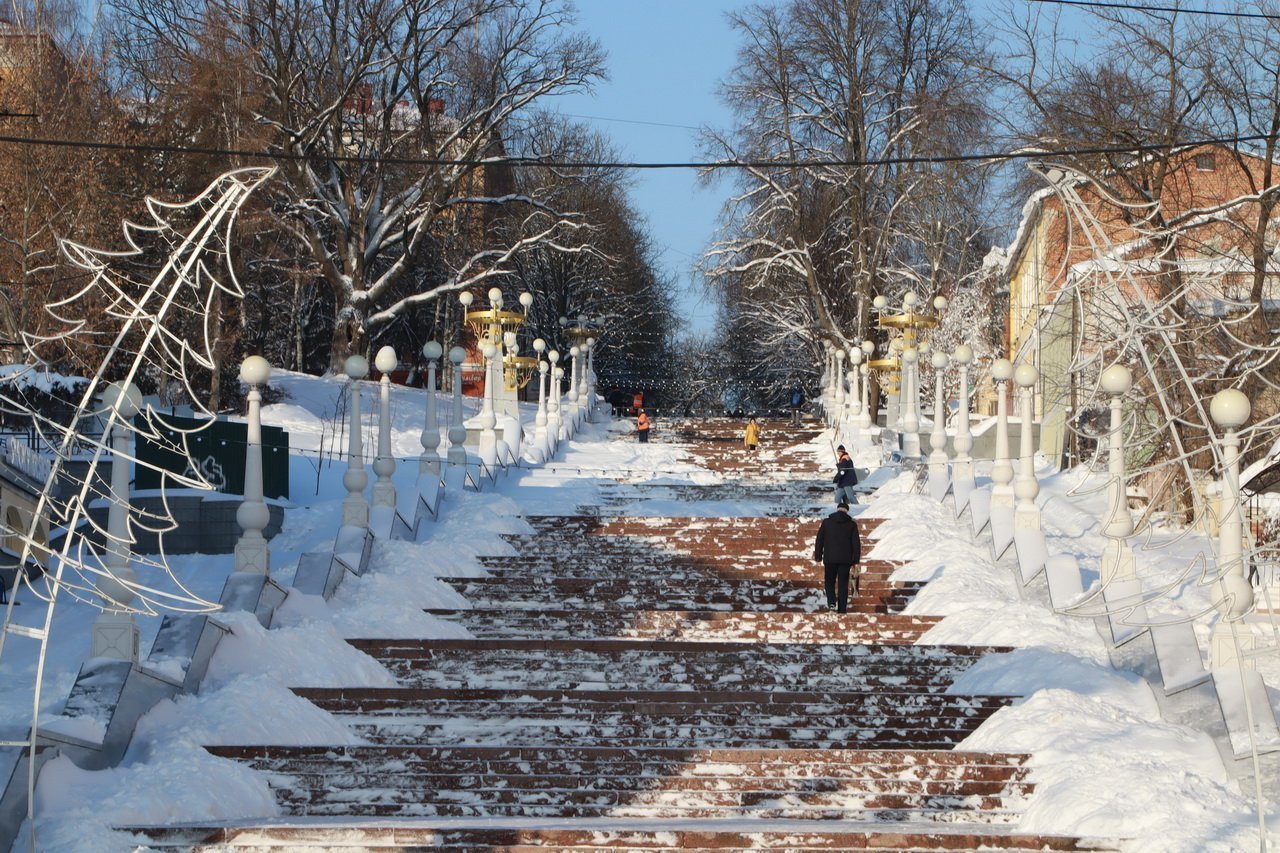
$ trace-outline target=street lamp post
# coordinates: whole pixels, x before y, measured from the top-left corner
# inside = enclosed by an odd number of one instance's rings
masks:
[[[395,462],[391,450],[391,437],[390,374],[397,365],[398,361],[394,348],[390,346],[385,346],[380,349],[375,358],[375,365],[381,374],[379,382],[380,399],[379,416],[378,449],[373,465],[376,478],[372,491],[372,506],[394,507],[396,503],[396,491],[391,477],[395,470]]]
[[[343,477],[343,484],[348,493],[343,503],[342,526],[368,526],[369,505],[363,493],[368,484],[368,477],[363,461],[361,395],[360,381],[368,374],[368,362],[362,355],[352,355],[345,361],[345,372],[349,378],[350,402],[347,468]]]
[[[482,400],[482,409],[476,421],[481,430],[478,454],[485,465],[491,468],[497,465],[497,437],[495,428],[497,421],[493,400],[494,388],[492,364],[498,357],[498,349],[493,343],[485,343],[482,348],[482,355],[485,360],[487,377]]]
[[[245,359],[241,366],[240,377],[249,387],[248,401],[244,500],[237,509],[236,519],[243,532],[235,547],[235,571],[256,573],[265,575],[270,573],[270,550],[263,533],[270,521],[270,514],[264,500],[263,487],[262,442],[260,405],[262,398],[261,389],[270,379],[271,365],[261,356],[253,355]]]
[[[948,356],[943,352],[937,351],[931,355],[931,364],[934,369],[935,381],[935,389],[933,413],[933,424],[930,436],[931,453],[929,457],[929,477],[931,482],[937,482],[946,478],[948,473],[948,458],[945,448],[946,443],[944,401],[944,372],[949,362]]]
[[[1002,506],[1012,508],[1014,504],[1014,492],[1011,484],[1014,474],[1010,458],[1008,430],[1008,417],[1007,394],[1008,384],[1014,373],[1013,364],[1007,359],[997,359],[992,365],[992,378],[996,385],[997,403],[997,428],[995,457],[993,461],[992,476],[993,483],[991,504],[993,508]]]
[[[467,460],[465,446],[467,431],[463,416],[462,389],[462,366],[468,353],[461,347],[453,347],[449,352],[449,359],[452,366],[452,402],[450,424],[448,431],[449,447],[447,453],[447,463],[451,469],[465,469]]]
[[[422,353],[427,362],[428,372],[425,417],[425,424],[420,440],[423,450],[420,460],[419,471],[420,475],[429,472],[440,474],[440,459],[438,448],[441,440],[437,410],[437,366],[443,351],[442,344],[433,340],[423,344]]]
[[[104,562],[107,575],[95,581],[96,586],[114,606],[105,608],[96,618],[93,627],[90,655],[134,662],[138,660],[139,630],[134,617],[128,608],[135,598],[136,574],[132,568],[129,526],[130,495],[129,422],[139,411],[142,403],[141,392],[131,383],[117,382],[107,386],[102,393],[102,403],[108,410],[115,409],[115,419],[110,431],[112,457],[106,550]]]
[[[1125,365],[1116,364],[1105,369],[1100,376],[1101,387],[1110,397],[1108,452],[1108,510],[1102,532],[1108,539],[1101,561],[1101,579],[1104,586],[1113,580],[1128,580],[1136,578],[1135,559],[1126,539],[1134,532],[1132,517],[1128,508],[1123,441],[1122,399],[1132,386],[1132,373]]]
[[[904,458],[919,459],[921,452],[919,433],[919,420],[917,415],[915,402],[919,396],[915,387],[916,369],[919,356],[917,348],[913,346],[905,346],[901,353],[902,368],[901,373],[901,388],[899,405],[901,412],[901,426],[903,435],[902,452]]]
[[[549,365],[543,356],[547,349],[547,345],[544,339],[538,338],[532,343],[538,359],[538,406],[535,418],[535,426],[534,445],[544,460],[549,454],[548,429],[548,418],[546,392],[546,384]]]
[[[970,427],[970,417],[968,383],[968,368],[975,358],[972,348],[965,344],[959,344],[954,351],[951,359],[957,364],[958,373],[957,382],[958,411],[955,435],[953,440],[954,458],[952,469],[953,481],[972,484],[974,480],[973,462],[970,453],[973,447],[973,439]]]
[[[1014,374],[1014,380],[1021,392],[1020,445],[1020,467],[1014,490],[1017,501],[1015,512],[1015,529],[1041,530],[1041,513],[1036,503],[1039,487],[1035,472],[1032,432],[1034,416],[1034,387],[1039,378],[1038,370],[1030,364],[1024,364],[1017,367]]]
[[[1244,393],[1236,389],[1226,389],[1215,394],[1210,403],[1210,416],[1224,430],[1221,438],[1222,474],[1218,552],[1218,608],[1220,617],[1212,632],[1210,640],[1210,666],[1216,669],[1231,664],[1243,664],[1239,653],[1253,649],[1254,642],[1250,631],[1234,631],[1253,606],[1256,597],[1248,578],[1243,550],[1243,536],[1244,530],[1239,481],[1239,454],[1240,440],[1237,430],[1246,423],[1251,413],[1251,403]]]
[[[548,352],[549,372],[548,417],[548,430],[549,442],[554,452],[559,441],[565,437],[561,408],[561,378],[564,372],[558,365],[560,353],[553,349]]]
[[[580,415],[578,383],[580,349],[576,345],[571,347],[569,352],[571,359],[569,378],[569,390],[567,395],[569,408],[569,432],[570,436],[576,432],[579,422]]]

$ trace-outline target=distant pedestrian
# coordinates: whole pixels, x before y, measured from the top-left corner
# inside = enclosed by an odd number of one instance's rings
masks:
[[[804,396],[800,388],[797,386],[792,389],[790,398],[791,418],[792,425],[799,425],[801,418],[801,414],[804,401]]]
[[[642,407],[638,412],[636,427],[638,441],[642,443],[647,443],[651,426],[649,417]]]
[[[756,419],[753,416],[748,422],[744,431],[744,445],[750,451],[754,451],[758,450],[761,432],[760,427]]]
[[[819,528],[815,542],[814,559],[823,563],[825,592],[828,609],[841,613],[847,612],[851,575],[854,595],[858,592],[858,573],[854,570],[861,562],[861,545],[856,521],[849,515],[849,505],[842,501],[837,506],[836,511],[823,520]]]
[[[843,502],[849,505],[854,505],[858,504],[855,488],[858,482],[856,471],[853,462],[844,446],[837,446],[837,462],[836,471],[833,482],[835,486],[834,495],[837,504]]]

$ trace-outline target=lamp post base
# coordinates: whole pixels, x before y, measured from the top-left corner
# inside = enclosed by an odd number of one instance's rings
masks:
[[[139,630],[133,614],[104,612],[95,619],[92,631],[91,656],[123,660],[134,663],[138,662],[139,644]]]
[[[1255,641],[1252,632],[1239,621],[1229,622],[1219,620],[1211,631],[1209,645],[1209,669],[1219,669],[1227,667],[1243,666],[1250,669],[1255,668],[1253,659],[1239,656],[1246,654],[1254,649]]]

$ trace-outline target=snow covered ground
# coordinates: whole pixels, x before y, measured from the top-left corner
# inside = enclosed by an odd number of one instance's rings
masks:
[[[521,513],[566,513],[597,498],[602,470],[671,483],[716,481],[716,476],[689,464],[671,444],[613,441],[631,428],[626,423],[590,426],[542,471],[514,470],[491,490],[449,494],[426,542],[379,542],[370,574],[346,578],[333,600],[292,593],[267,632],[248,613],[219,616],[235,629],[218,649],[201,694],[163,702],[142,719],[124,761],[115,768],[90,773],[59,757],[44,767],[37,795],[40,851],[137,850],[131,838],[108,830],[112,825],[203,821],[278,814],[262,774],[205,753],[201,745],[227,743],[343,744],[354,738],[337,720],[290,693],[289,686],[391,685],[390,673],[344,641],[344,637],[455,637],[462,629],[422,612],[426,606],[458,606],[459,596],[434,578],[486,574],[475,557],[507,551],[500,534],[526,530]],[[1043,579],[1022,589],[1009,559],[994,564],[985,538],[978,540],[940,504],[910,491],[906,477],[886,483],[864,511],[885,518],[875,556],[909,561],[897,577],[931,579],[909,610],[946,616],[926,641],[1015,646],[1015,653],[974,667],[955,688],[961,692],[1022,693],[1026,698],[998,712],[964,744],[965,749],[1030,751],[1038,790],[1020,829],[1032,832],[1129,837],[1131,851],[1228,851],[1260,849],[1255,800],[1241,788],[1208,733],[1214,721],[1157,696],[1147,682],[1112,662],[1131,663],[1104,643],[1090,620],[1058,615],[1048,606]],[[271,381],[289,397],[264,409],[264,422],[287,428],[295,454],[291,467],[291,507],[282,533],[271,543],[274,578],[288,586],[301,553],[331,542],[340,518],[343,437],[333,418],[342,385],[336,381],[283,373]],[[1051,553],[1074,553],[1089,578],[1096,578],[1103,542],[1097,519],[1106,500],[1082,472],[1067,472],[1044,481],[1040,495]],[[81,604],[59,605],[47,670],[43,713],[56,715],[88,650],[93,611]],[[0,662],[0,722],[4,736],[21,735],[29,721],[34,660],[14,642]],[[1142,576],[1153,581],[1181,576],[1205,545],[1203,537],[1156,533],[1136,549]],[[393,451],[398,458],[418,456],[424,409],[421,391],[395,388]],[[171,557],[176,576],[198,594],[216,601],[232,557],[195,555]],[[1179,594],[1151,609],[1155,615],[1180,616],[1207,610],[1210,595],[1192,577]],[[653,500],[634,508],[644,514],[695,514],[687,504]],[[1265,792],[1271,839],[1280,839],[1280,791]],[[736,503],[698,505],[697,515],[734,514],[748,508]],[[1280,664],[1266,657],[1258,665],[1271,684],[1280,684]],[[396,486],[410,488],[417,465],[403,465]],[[160,619],[142,619],[144,651]],[[366,418],[365,452],[376,446],[373,417]],[[1207,616],[1196,623],[1203,648],[1210,622]],[[825,436],[814,443],[814,452],[829,453]]]

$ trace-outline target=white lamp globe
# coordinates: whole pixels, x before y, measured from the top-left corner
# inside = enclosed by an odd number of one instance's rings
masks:
[[[1122,395],[1128,392],[1132,386],[1132,372],[1125,366],[1118,363],[1105,369],[1101,374],[1100,383],[1104,391],[1114,396]]]
[[[560,358],[560,354],[557,350],[551,349],[548,354],[548,360],[553,364],[557,363]]]
[[[935,370],[940,370],[944,369],[948,366],[949,360],[948,356],[944,353],[940,351],[937,351],[932,354],[931,363]]]
[[[443,346],[438,342],[433,340],[425,343],[422,348],[422,353],[424,357],[430,361],[435,361],[439,359],[443,351]]]
[[[132,383],[117,382],[110,384],[104,388],[101,397],[104,406],[116,408],[121,418],[131,418],[139,412],[142,406],[142,396],[140,390]]]
[[[1010,360],[1001,358],[994,361],[992,365],[992,378],[996,381],[1002,382],[1007,381],[1013,376],[1014,368]]]
[[[1238,389],[1226,389],[1215,394],[1210,403],[1210,415],[1217,424],[1226,429],[1233,429],[1242,425],[1249,419],[1251,412],[1251,404],[1247,396]]]
[[[867,363],[863,363],[859,369],[860,372],[864,377],[869,375],[870,369],[869,365]]]
[[[466,360],[466,351],[464,348],[455,346],[449,350],[449,359],[452,364],[456,365],[460,365]]]
[[[875,349],[875,344],[868,339],[862,342],[861,347],[864,354],[868,357],[874,353]]]
[[[903,303],[904,307],[910,308],[916,305],[918,301],[918,297],[914,291],[908,291],[903,297]]]
[[[395,351],[392,346],[384,346],[378,352],[375,357],[375,365],[381,373],[387,374],[394,370],[398,363],[398,359]]]
[[[571,357],[577,357],[580,353],[579,346],[571,346],[569,353]]]
[[[1026,388],[1033,386],[1038,381],[1038,370],[1033,366],[1029,364],[1023,364],[1018,366],[1014,372],[1014,381],[1020,386]]]
[[[504,346],[510,349],[516,348],[517,342],[517,334],[514,332],[506,332],[503,336],[503,342]]]
[[[926,341],[922,341],[917,345],[917,349],[920,355],[922,356],[930,352],[931,348],[930,342]]]
[[[901,353],[901,357],[904,362],[908,364],[914,364],[918,358],[918,351],[913,347],[905,347]]]
[[[850,347],[848,351],[849,358],[852,364],[856,365],[861,362],[863,353],[859,347]]]
[[[587,349],[590,349],[594,347],[596,343],[596,339],[593,337],[589,337],[586,342]]]
[[[459,294],[459,302],[465,307],[470,307],[474,300],[474,295],[469,291],[464,291]]]
[[[487,359],[491,359],[495,357],[497,353],[497,348],[492,344],[485,344],[482,349],[482,355]]]
[[[887,298],[881,294],[874,297],[872,304],[875,309],[882,310],[887,306]]]
[[[240,379],[249,385],[263,385],[268,382],[272,368],[266,359],[258,355],[251,355],[242,362],[240,373]]]
[[[974,358],[974,353],[972,348],[966,344],[960,344],[955,349],[952,358],[956,363],[963,365],[967,365],[973,362]]]
[[[488,290],[487,294],[490,304],[496,307],[501,307],[503,297],[500,288],[494,287]]]
[[[519,299],[520,304],[526,309],[530,308],[534,300],[533,296],[530,292],[526,291],[520,294]]]
[[[942,296],[937,296],[933,301],[934,310],[940,311],[944,310],[948,303],[947,299]]]
[[[566,327],[568,324],[568,318],[562,315],[558,320],[558,324],[562,327]]]
[[[363,379],[369,373],[369,364],[367,359],[360,355],[352,355],[346,359],[344,366],[344,370],[346,374],[350,379],[355,380]]]
[[[534,350],[540,354],[546,351],[547,345],[544,339],[540,338],[534,339],[533,346]]]

